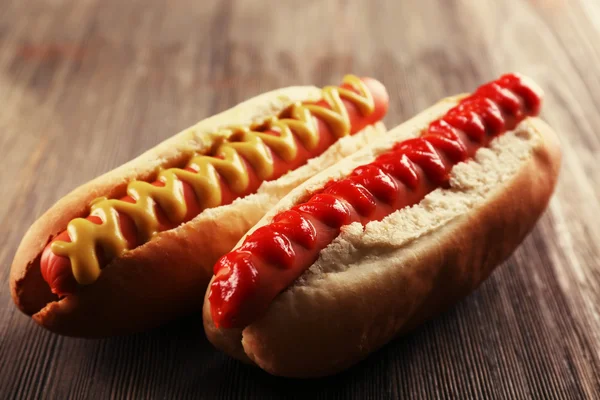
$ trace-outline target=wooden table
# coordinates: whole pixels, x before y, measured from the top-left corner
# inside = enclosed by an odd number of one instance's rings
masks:
[[[294,393],[317,398],[354,398],[358,399],[448,397],[499,398],[600,397],[600,133],[600,3],[595,0],[433,1],[298,1],[256,2],[237,0],[139,0],[124,2],[113,0],[45,1],[1,0],[0,5],[0,199],[0,226],[3,242],[0,252],[0,398],[271,398]],[[39,328],[13,306],[8,290],[9,267],[20,239],[30,224],[48,207],[74,187],[122,163],[196,121],[258,93],[285,85],[338,83],[345,72],[376,76],[388,86],[392,103],[386,122],[392,127],[442,97],[469,89],[504,72],[517,70],[532,76],[547,90],[543,117],[560,133],[564,158],[559,187],[546,213],[523,245],[477,292],[440,317],[385,347],[351,370],[332,378],[308,381],[279,379],[234,361],[214,350],[204,336],[198,314],[144,334],[96,341],[58,337]]]

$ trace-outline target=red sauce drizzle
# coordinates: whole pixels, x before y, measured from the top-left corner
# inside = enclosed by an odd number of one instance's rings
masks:
[[[538,114],[541,106],[541,91],[517,75],[509,74],[482,86],[439,119],[431,123],[419,138],[411,139],[396,144],[388,151],[380,155],[371,163],[357,168],[346,178],[328,184],[306,201],[276,215],[271,223],[261,227],[247,237],[241,246],[220,259],[214,267],[215,278],[210,288],[209,299],[213,320],[216,326],[225,328],[244,327],[261,316],[275,297],[286,288],[317,260],[320,251],[338,236],[342,226],[355,222],[366,223],[380,220],[399,209],[416,204],[435,188],[448,186],[450,172],[453,166],[472,157],[479,148],[487,146],[494,137],[514,128],[526,117]]]

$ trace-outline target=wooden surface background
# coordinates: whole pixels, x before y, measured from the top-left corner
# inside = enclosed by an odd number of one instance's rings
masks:
[[[114,0],[1,0],[0,5],[0,206],[0,398],[273,398],[294,393],[315,398],[600,398],[600,135],[600,2],[593,0],[488,0],[350,1],[138,0],[125,2]],[[392,103],[386,122],[392,127],[446,95],[469,90],[508,71],[520,71],[535,78],[547,94],[543,117],[559,132],[565,154],[558,190],[535,230],[510,259],[478,291],[440,317],[382,349],[351,370],[331,378],[308,381],[278,379],[230,359],[214,350],[203,335],[200,318],[196,315],[143,334],[97,341],[63,338],[43,331],[13,306],[8,290],[9,267],[20,239],[30,224],[59,198],[78,185],[122,163],[196,121],[258,93],[285,85],[338,83],[345,72],[376,76],[388,86]]]

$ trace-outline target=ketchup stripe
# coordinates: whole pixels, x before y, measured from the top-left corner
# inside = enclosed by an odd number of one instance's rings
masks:
[[[411,139],[395,144],[390,150],[376,157],[373,162],[355,169],[346,178],[328,184],[305,202],[275,216],[272,224],[263,226],[247,237],[243,245],[225,256],[215,265],[216,276],[210,289],[211,313],[216,326],[225,328],[246,326],[264,313],[275,296],[287,287],[317,260],[320,251],[338,236],[342,226],[355,222],[363,224],[380,220],[397,210],[418,203],[432,190],[449,185],[449,175],[454,165],[473,156],[478,149],[489,144],[494,137],[516,127],[523,119],[538,112],[540,107],[540,96],[516,75],[505,75],[496,81],[482,86],[439,119],[431,123],[419,138]],[[308,251],[296,239],[305,240],[303,235],[294,233],[295,226],[302,226],[302,231],[307,231],[307,225],[313,225],[311,241],[315,246]],[[240,273],[242,268],[250,268],[257,273],[252,281],[245,281]],[[290,212],[294,213],[294,218],[287,218]],[[223,292],[224,281],[228,290]]]

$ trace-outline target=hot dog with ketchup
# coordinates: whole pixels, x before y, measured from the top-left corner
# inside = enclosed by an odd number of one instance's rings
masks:
[[[130,162],[80,187],[61,200],[36,221],[25,236],[16,254],[11,271],[11,289],[16,305],[49,330],[69,335],[95,337],[139,331],[200,308],[201,301],[196,294],[204,290],[210,278],[212,265],[289,190],[324,168],[355,151],[384,132],[381,120],[387,111],[388,97],[384,87],[375,79],[347,76],[341,86],[328,86],[321,90],[313,87],[294,87],[266,93],[191,127]]]
[[[561,157],[556,137],[549,127],[535,117],[541,109],[542,91],[533,81],[516,74],[508,74],[477,89],[473,94],[446,99],[386,135],[371,146],[351,156],[293,190],[250,231],[232,251],[218,260],[204,301],[204,323],[209,340],[233,356],[256,364],[272,374],[299,377],[328,375],[347,368],[399,334],[410,329],[474,290],[523,240],[545,208],[556,183]]]

